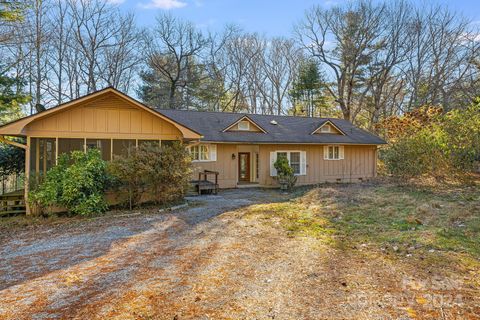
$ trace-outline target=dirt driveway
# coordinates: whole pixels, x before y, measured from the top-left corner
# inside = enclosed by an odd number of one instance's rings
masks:
[[[258,203],[287,201],[286,196],[274,190],[250,190],[223,191],[220,195],[197,198],[200,202],[195,206],[172,213],[150,214],[118,218],[109,217],[52,227],[46,226],[0,237],[0,319],[210,319],[323,319],[327,318],[358,319],[438,318],[442,314],[445,319],[474,317],[478,309],[464,309],[460,304],[442,312],[425,310],[421,315],[410,307],[420,292],[409,279],[434,279],[435,275],[422,273],[367,254],[346,253],[318,243],[315,239],[292,237],[282,229],[244,216],[246,208]],[[450,306],[458,302],[451,300]]]

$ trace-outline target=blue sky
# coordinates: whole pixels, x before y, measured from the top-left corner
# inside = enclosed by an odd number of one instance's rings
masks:
[[[313,5],[317,4],[327,7],[347,1],[344,0],[229,0],[108,0],[115,3],[123,10],[135,12],[139,25],[146,26],[153,24],[155,16],[162,12],[168,12],[175,16],[190,20],[202,29],[218,30],[228,23],[236,23],[247,31],[256,32],[270,36],[290,36],[293,24],[301,19],[305,11]],[[433,2],[447,5],[453,9],[461,11],[465,15],[480,24],[480,0],[432,0]],[[430,1],[420,1],[424,3]]]

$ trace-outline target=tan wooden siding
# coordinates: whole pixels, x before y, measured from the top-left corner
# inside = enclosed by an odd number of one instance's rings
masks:
[[[150,113],[135,106],[113,94],[109,94],[101,99],[57,113],[55,113],[48,117],[39,119],[27,125],[26,132],[29,136],[62,137],[109,138],[124,139],[132,138],[139,139],[152,139],[175,140],[181,139],[182,135],[180,131],[172,124]]]
[[[269,160],[270,162],[270,152],[278,150],[291,150],[306,151],[307,162],[306,175],[298,176],[297,185],[305,185],[326,182],[352,182],[359,181],[360,178],[364,179],[374,177],[376,173],[376,146],[344,146],[344,160],[324,160],[324,145],[306,146],[299,145],[295,146],[271,145],[260,145],[260,173],[259,182],[263,185],[276,185],[276,180],[270,176]]]
[[[201,162],[194,162],[193,165],[192,179],[198,179],[198,172],[205,170],[219,171],[219,184],[221,188],[232,188],[236,187],[237,181],[237,145],[225,144],[217,144],[217,161]],[[236,154],[236,159],[232,159],[232,154]]]
[[[344,146],[344,160],[324,160],[324,156],[323,145],[260,145],[256,146],[252,145],[251,154],[252,159],[256,150],[259,152],[259,177],[258,181],[259,185],[268,186],[278,185],[274,178],[270,177],[270,152],[284,150],[306,151],[307,160],[306,175],[298,176],[298,185],[305,185],[326,182],[356,182],[360,179],[370,178],[376,176],[376,146]],[[231,188],[236,187],[238,180],[238,152],[246,150],[244,146],[227,144],[217,144],[217,162],[200,162],[194,163],[194,172],[193,177],[198,177],[199,170],[214,170],[220,173],[219,178],[220,188]],[[232,161],[232,153],[236,155],[236,159]]]

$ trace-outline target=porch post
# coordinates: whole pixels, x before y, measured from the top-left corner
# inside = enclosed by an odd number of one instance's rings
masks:
[[[27,136],[27,142],[25,152],[25,175],[24,182],[25,186],[24,187],[25,192],[24,196],[25,202],[26,212],[26,216],[31,215],[31,211],[30,206],[28,200],[29,187],[30,173],[30,154],[31,140],[30,136]]]
[[[58,143],[59,139],[57,136],[55,139],[55,165],[58,165]]]

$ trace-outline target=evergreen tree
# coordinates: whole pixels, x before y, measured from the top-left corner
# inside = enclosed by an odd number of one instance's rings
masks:
[[[20,80],[10,76],[7,68],[3,68],[3,63],[0,67],[0,124],[17,119],[22,116],[21,105],[26,103],[29,101],[29,97],[25,94],[23,92],[24,83]],[[25,8],[25,3],[21,1],[0,0],[0,22],[11,23],[17,23],[22,21]],[[0,42],[3,38],[0,34]]]
[[[6,76],[0,76],[0,124],[2,124],[19,118],[23,116],[21,106],[29,101],[30,97],[21,91],[23,87],[16,79]]]
[[[318,66],[314,61],[310,60],[301,62],[298,74],[292,85],[292,88],[289,93],[293,103],[293,108],[291,112],[294,115],[303,115],[311,117],[316,116],[323,117],[327,112],[328,106],[326,102],[326,98],[324,94],[324,82],[322,76],[319,71]]]
[[[141,100],[148,105],[156,108],[165,109],[173,108],[178,109],[211,110],[219,109],[215,105],[218,101],[218,97],[223,90],[223,81],[219,81],[210,77],[206,74],[204,65],[198,63],[190,57],[187,68],[186,66],[176,82],[175,87],[172,87],[171,81],[165,77],[163,73],[158,71],[155,67],[148,65],[147,69],[140,73],[142,83],[138,89],[138,93]],[[170,99],[172,90],[176,91],[173,95],[175,100],[172,106]]]
[[[23,10],[25,9],[25,5],[23,1],[13,0],[0,0],[0,20],[11,22],[19,21],[23,19]]]

